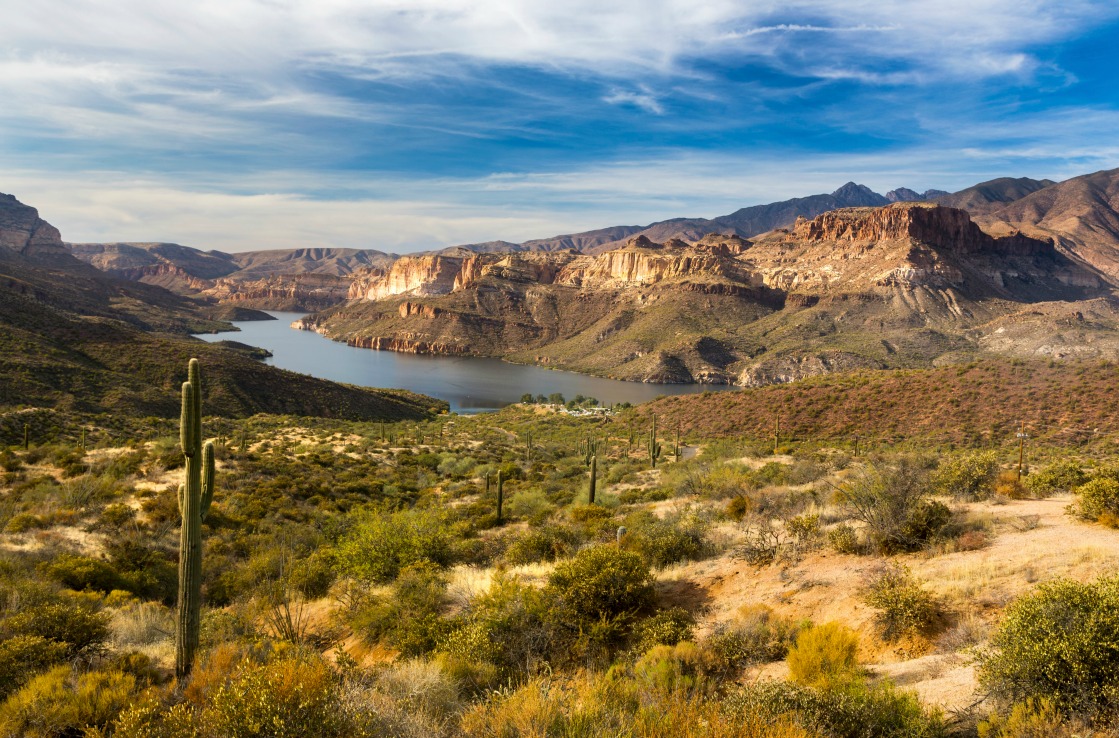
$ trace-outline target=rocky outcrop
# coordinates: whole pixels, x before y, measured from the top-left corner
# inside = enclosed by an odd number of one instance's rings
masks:
[[[452,355],[463,355],[471,353],[465,345],[450,344],[442,342],[431,342],[405,337],[396,336],[390,337],[379,337],[366,336],[347,339],[347,344],[354,347],[413,354]]]
[[[201,295],[225,304],[264,309],[315,312],[339,305],[346,301],[350,285],[347,279],[326,274],[294,274],[255,280],[242,280],[230,278],[218,279],[201,291]]]
[[[0,248],[8,250],[35,262],[48,265],[53,263],[70,264],[73,260],[71,253],[63,243],[59,231],[49,223],[40,218],[37,210],[18,201],[14,196],[0,193]]]
[[[395,261],[389,269],[371,268],[358,272],[348,293],[349,299],[378,300],[394,296],[407,294],[425,296],[449,294],[455,287],[456,278],[463,267],[463,258],[437,255],[405,256]]]
[[[775,357],[748,367],[741,373],[736,384],[746,387],[753,387],[794,382],[809,377],[841,371],[850,371],[858,369],[874,369],[885,368],[882,364],[874,360],[855,354],[840,352],[830,352],[825,354]]]
[[[811,220],[798,219],[792,231],[793,237],[807,241],[850,241],[875,242],[887,240],[910,240],[961,252],[977,251],[992,244],[993,239],[985,234],[971,220],[967,212],[926,203],[901,202],[880,208],[849,208],[824,213]]]

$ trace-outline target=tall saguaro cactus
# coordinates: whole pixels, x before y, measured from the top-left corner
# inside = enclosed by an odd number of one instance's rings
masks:
[[[201,595],[202,535],[201,526],[212,501],[214,489],[214,451],[212,443],[202,444],[201,413],[201,381],[198,359],[190,359],[188,371],[188,381],[182,385],[182,402],[180,440],[185,459],[184,480],[179,489],[179,505],[181,516],[178,604],[176,627],[176,674],[181,680],[190,673],[199,640]]]
[[[591,460],[589,482],[588,498],[589,504],[594,504],[596,496],[597,466],[597,456],[592,456]]]
[[[497,490],[497,495],[496,518],[499,525],[503,523],[503,504],[504,500],[503,485],[503,478],[502,471],[499,469],[497,473],[497,478],[496,482]]]
[[[652,427],[648,443],[648,453],[652,469],[656,467],[657,460],[661,454],[661,447],[657,442],[656,415],[652,414]]]

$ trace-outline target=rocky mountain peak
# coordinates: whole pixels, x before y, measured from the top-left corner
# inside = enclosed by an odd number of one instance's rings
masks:
[[[73,261],[70,252],[63,243],[59,231],[53,226],[40,218],[37,210],[22,203],[12,195],[0,193],[0,248],[7,249],[31,260],[44,263],[69,262]]]
[[[865,207],[886,205],[889,201],[884,197],[864,186],[851,181],[847,183],[832,193],[833,197],[841,207]]]

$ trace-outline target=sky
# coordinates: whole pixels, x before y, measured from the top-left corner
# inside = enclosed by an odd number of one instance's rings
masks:
[[[70,241],[168,241],[222,251],[319,246],[374,248],[397,253],[498,239],[516,242],[612,225],[637,225],[680,216],[714,217],[750,205],[835,190],[850,179],[882,192],[898,187],[954,191],[999,176],[1066,178],[1119,165],[1119,4],[1112,0],[619,0],[43,0],[0,0],[0,190],[36,207]]]

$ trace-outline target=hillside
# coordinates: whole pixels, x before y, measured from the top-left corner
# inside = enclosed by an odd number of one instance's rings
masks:
[[[973,446],[1009,443],[1022,424],[1036,442],[1074,446],[1092,442],[1111,449],[1119,440],[1119,400],[1113,390],[1119,380],[1119,365],[1112,362],[1059,362],[986,359],[981,361],[924,370],[865,371],[809,378],[796,384],[661,398],[638,409],[644,417],[654,413],[665,429],[679,428],[689,436],[750,438],[771,444],[778,415],[782,444],[794,439],[853,444],[857,436],[863,445],[899,442],[932,442]]]
[[[0,335],[0,408],[35,406],[81,411],[172,417],[178,414],[177,390],[187,359],[197,355],[209,368],[208,399],[217,414],[240,416],[269,412],[353,418],[421,418],[442,403],[407,393],[367,390],[318,380],[266,366],[236,350],[209,345],[188,336],[190,332],[229,330],[229,324],[209,317],[230,308],[205,305],[152,285],[115,279],[72,257],[57,233],[30,208],[9,197],[0,201],[0,320],[5,329]]]
[[[919,367],[981,355],[1113,357],[1119,355],[1119,318],[1107,282],[1099,273],[1060,254],[1049,243],[1017,236],[995,239],[982,232],[964,212],[927,203],[897,203],[885,207],[836,210],[752,240],[711,235],[690,244],[676,239],[658,244],[638,235],[622,248],[592,256],[573,252],[403,257],[388,270],[375,269],[356,275],[348,304],[306,319],[304,326],[358,346],[410,352],[498,356],[631,380],[756,385],[790,381],[815,374],[861,368]]]
[[[1035,237],[1053,239],[1066,251],[1113,278],[1119,277],[1119,168],[1081,176],[1041,189],[982,216],[979,223],[993,233],[1016,231]]]

